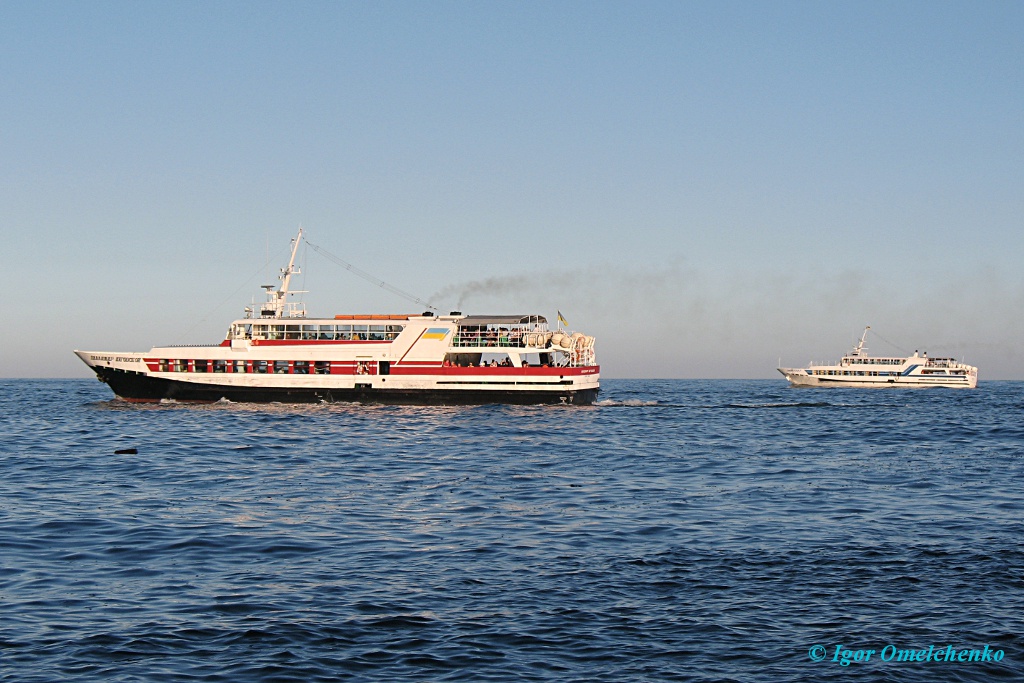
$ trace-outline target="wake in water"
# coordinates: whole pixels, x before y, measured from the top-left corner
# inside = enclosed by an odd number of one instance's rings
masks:
[[[811,408],[830,407],[837,404],[833,404],[826,402],[772,402],[768,403],[730,403],[723,407],[730,408],[749,408],[753,409],[762,408]]]
[[[659,402],[655,400],[631,399],[618,400],[612,399],[605,399],[594,402],[594,405],[601,407],[643,407],[659,405]]]

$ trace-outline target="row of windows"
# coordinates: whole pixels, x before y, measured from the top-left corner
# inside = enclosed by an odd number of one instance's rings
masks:
[[[249,323],[236,325],[232,331],[232,337],[238,339],[277,340],[346,340],[389,341],[394,339],[404,330],[404,325],[333,324],[274,324]]]
[[[887,358],[851,358],[843,360],[850,364],[864,364],[873,365],[877,364],[884,365],[901,365],[904,363],[904,359]]]
[[[521,329],[515,328],[510,330],[506,328],[478,329],[458,328],[453,340],[453,346],[460,347],[494,346],[505,347],[525,347],[530,335]],[[536,339],[532,339],[535,344]]]
[[[331,374],[331,363],[327,361],[294,361],[280,360],[274,361],[258,360],[249,362],[241,360],[168,360],[162,359],[157,362],[158,372],[168,372],[225,373],[229,372],[240,373],[275,374]]]
[[[819,370],[815,370],[810,373],[814,375],[841,376],[898,376],[900,372],[872,371],[857,371]]]
[[[902,373],[897,372],[877,371],[846,371],[824,370],[815,370],[810,373],[816,375],[826,375],[830,376],[834,375],[843,376],[880,376],[884,377],[891,376],[898,376]],[[961,370],[955,370],[948,373],[946,370],[937,370],[923,369],[920,374],[931,375],[945,375],[949,374],[958,375],[965,375],[967,371]]]

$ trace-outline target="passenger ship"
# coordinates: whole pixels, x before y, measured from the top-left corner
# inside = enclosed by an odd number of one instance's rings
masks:
[[[255,312],[247,307],[245,318],[232,322],[223,341],[216,345],[155,347],[147,352],[74,351],[118,397],[130,401],[336,402],[340,401],[415,404],[590,404],[599,392],[599,367],[596,362],[593,337],[563,330],[560,313],[556,331],[549,330],[546,318],[539,315],[434,315],[430,310],[420,315],[337,315],[332,318],[308,318],[302,304],[288,300],[290,278],[299,272],[294,264],[302,230],[294,240],[288,267],[281,270],[280,286],[266,285],[267,301]]]
[[[931,386],[965,388],[974,388],[977,384],[979,370],[975,367],[961,363],[952,358],[929,358],[926,352],[920,356],[916,350],[911,357],[873,357],[868,355],[864,346],[869,325],[853,351],[847,354],[835,365],[816,365],[812,363],[808,368],[777,368],[794,386],[903,387],[927,387]]]

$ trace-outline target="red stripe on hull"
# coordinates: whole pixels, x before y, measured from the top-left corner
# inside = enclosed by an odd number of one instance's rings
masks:
[[[428,366],[410,367],[408,364],[390,366],[390,375],[427,375],[450,376],[501,376],[520,377],[525,376],[546,377],[585,376],[599,373],[599,366],[579,367],[490,367]]]
[[[255,347],[274,346],[303,346],[356,345],[369,345],[392,344],[391,340],[252,340],[251,345]]]

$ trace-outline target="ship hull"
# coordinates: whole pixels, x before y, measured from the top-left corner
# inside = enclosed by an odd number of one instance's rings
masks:
[[[792,387],[839,387],[862,388],[922,388],[935,387],[958,388],[975,388],[977,383],[977,376],[936,377],[920,376],[880,377],[868,379],[858,379],[835,376],[821,376],[809,375],[803,370],[778,369],[784,375]]]
[[[430,388],[388,388],[365,386],[352,388],[323,386],[317,387],[288,387],[242,386],[225,384],[189,382],[150,376],[144,373],[109,367],[93,367],[98,379],[108,384],[116,396],[126,401],[145,402],[175,401],[210,403],[223,400],[242,403],[318,403],[345,402],[412,405],[458,405],[513,404],[522,405],[555,404],[588,405],[597,400],[598,387],[543,389],[460,388],[456,389]]]

